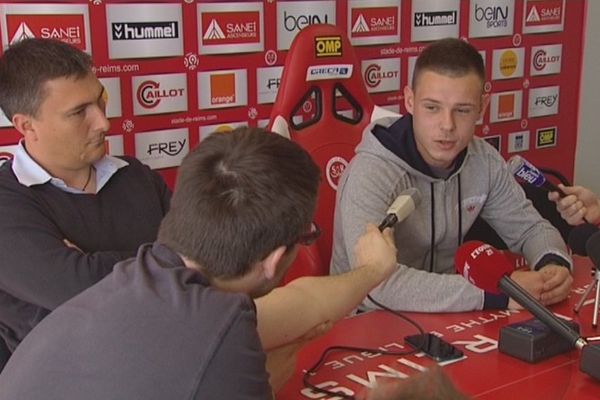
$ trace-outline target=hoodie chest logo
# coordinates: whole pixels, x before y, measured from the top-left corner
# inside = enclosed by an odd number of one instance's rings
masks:
[[[487,198],[487,195],[483,194],[479,196],[474,196],[463,199],[462,204],[462,208],[468,212],[469,213],[479,212],[480,211]]]
[[[325,173],[327,180],[330,186],[333,190],[337,190],[339,180],[343,172],[348,165],[348,162],[343,158],[338,156],[334,156],[328,161],[326,166]]]

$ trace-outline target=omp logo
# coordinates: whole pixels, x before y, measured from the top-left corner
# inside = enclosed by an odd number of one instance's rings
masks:
[[[315,57],[331,57],[342,56],[342,41],[340,36],[330,36],[326,37],[315,37]]]
[[[534,99],[534,105],[539,106],[549,107],[553,107],[556,102],[558,98],[558,94],[554,94],[556,95],[539,96]]]
[[[185,90],[184,88],[161,89],[159,82],[149,80],[141,83],[137,91],[137,100],[144,108],[152,108],[157,107],[162,99],[184,96]]]
[[[481,22],[485,21],[487,28],[491,28],[506,27],[508,23],[509,11],[509,7],[507,6],[504,7],[500,6],[491,6],[485,7],[475,3],[474,10],[474,16],[476,21]]]
[[[548,64],[560,63],[561,55],[548,55],[545,49],[540,49],[535,52],[532,59],[532,64],[535,70],[540,71],[544,70]]]
[[[12,45],[22,40],[30,38],[35,38],[34,34],[24,21],[22,22],[16,30],[14,35],[10,41],[10,45]]]
[[[226,73],[224,74],[214,74],[210,76],[210,95],[211,93],[210,101],[212,105],[224,105],[236,103],[235,82],[235,73]]]
[[[327,14],[321,16],[316,14],[308,15],[297,15],[289,14],[285,10],[283,14],[284,24],[284,28],[289,32],[299,31],[305,27],[309,25],[316,24],[326,24],[330,23]]]
[[[188,140],[184,139],[182,140],[150,143],[146,151],[148,155],[160,155],[175,156],[181,153],[185,146]]]
[[[178,21],[166,21],[164,22],[127,22],[113,23],[111,24],[112,36],[112,40],[134,40],[157,39],[177,39],[179,36],[178,25],[179,25]]]
[[[215,19],[212,19],[203,37],[204,40],[217,39],[225,39],[225,35],[222,30],[218,23]]]
[[[516,53],[512,50],[507,50],[502,53],[500,58],[499,65],[501,74],[505,77],[509,77],[513,75],[517,69],[518,63],[518,57]]]
[[[515,93],[508,93],[506,94],[500,94],[498,97],[498,119],[509,119],[515,116],[514,108],[515,109]]]
[[[438,12],[418,12],[414,14],[414,27],[430,27],[434,26],[457,25],[457,11],[440,11]]]
[[[368,87],[373,88],[377,87],[381,83],[382,79],[386,79],[397,78],[400,72],[396,70],[394,71],[390,70],[386,71],[378,64],[371,64],[367,66],[364,72],[364,80]]]
[[[365,33],[370,31],[369,27],[362,13],[360,13],[357,18],[354,24],[353,25],[351,32],[354,33]]]

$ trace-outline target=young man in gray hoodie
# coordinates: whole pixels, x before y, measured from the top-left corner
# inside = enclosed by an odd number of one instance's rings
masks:
[[[455,312],[491,308],[519,307],[504,295],[486,293],[455,273],[454,256],[464,237],[478,216],[484,218],[498,233],[513,252],[524,254],[531,267],[531,271],[516,271],[510,276],[545,305],[562,301],[569,293],[572,281],[570,273],[571,263],[565,244],[557,230],[539,215],[509,171],[501,155],[483,139],[474,136],[476,123],[484,113],[489,100],[483,89],[485,71],[482,57],[474,47],[459,39],[443,39],[432,44],[421,53],[415,65],[412,86],[404,89],[404,101],[408,113],[400,118],[389,118],[378,120],[366,128],[356,155],[344,173],[338,188],[334,227],[334,241],[331,270],[335,274],[347,271],[353,263],[351,250],[366,221],[381,220],[389,206],[404,189],[415,187],[421,192],[423,200],[414,212],[394,229],[400,267],[393,276],[371,293],[375,299],[394,309],[427,312]],[[372,305],[366,300],[361,307],[367,308]]]

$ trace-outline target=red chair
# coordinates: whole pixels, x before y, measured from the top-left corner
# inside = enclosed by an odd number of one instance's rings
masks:
[[[360,142],[363,130],[372,120],[388,115],[398,115],[375,105],[367,91],[361,72],[361,65],[345,33],[333,25],[319,24],[306,27],[296,36],[287,55],[277,96],[271,114],[269,129],[298,143],[309,152],[322,171],[320,190],[315,220],[322,230],[322,235],[316,243],[319,265],[308,264],[302,259],[313,260],[314,256],[301,255],[290,271],[295,276],[328,274],[332,248],[333,218],[337,185],[340,176],[354,154],[355,147]]]

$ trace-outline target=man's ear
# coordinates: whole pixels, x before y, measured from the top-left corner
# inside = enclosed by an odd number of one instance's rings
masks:
[[[287,249],[287,246],[279,246],[268,254],[261,262],[262,268],[262,272],[265,278],[269,279],[269,280],[274,278],[276,274],[278,266]]]
[[[11,121],[15,128],[25,137],[32,138],[30,139],[37,140],[37,135],[32,123],[32,119],[31,116],[19,113],[13,114],[13,116]]]
[[[404,87],[404,104],[406,109],[408,113],[413,114],[414,104],[414,92],[408,85]]]

